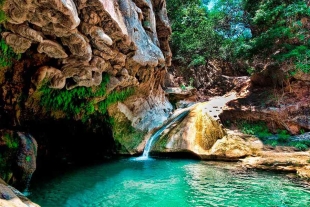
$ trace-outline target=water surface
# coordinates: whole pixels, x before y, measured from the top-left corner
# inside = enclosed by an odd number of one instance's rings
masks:
[[[30,190],[31,194],[28,198],[44,207],[209,207],[207,206],[223,207],[310,207],[310,189],[305,188],[291,181],[288,177],[283,174],[277,174],[269,172],[243,171],[237,170],[234,163],[220,163],[190,160],[164,159],[152,159],[146,160],[122,159],[69,172],[62,176],[34,185],[30,186]]]

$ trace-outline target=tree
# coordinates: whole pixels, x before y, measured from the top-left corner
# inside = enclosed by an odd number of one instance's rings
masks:
[[[214,30],[214,26],[212,21],[208,17],[207,8],[203,5],[201,0],[181,1],[183,0],[175,0],[171,1],[167,1],[168,15],[171,21],[172,31],[173,31],[172,36],[171,44],[172,50],[174,54],[174,59],[179,61],[184,64],[188,62],[190,66],[199,65],[204,65],[207,60],[215,57],[217,53],[220,43],[221,39],[219,34]]]
[[[258,2],[253,0],[244,0],[244,6],[245,10],[249,15],[251,21],[250,24],[253,37],[246,43],[247,47],[241,48],[240,53],[247,54],[249,58],[257,58],[263,60],[272,60],[277,62],[281,65],[291,65],[287,69],[292,71],[299,70],[306,72],[310,72],[309,58],[310,56],[310,44],[309,27],[308,23],[310,20],[310,8],[304,0],[286,0],[282,1],[278,0],[262,0]]]

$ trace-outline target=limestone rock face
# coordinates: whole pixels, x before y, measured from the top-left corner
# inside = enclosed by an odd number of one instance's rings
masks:
[[[198,103],[186,109],[180,109],[180,113],[185,110],[189,110],[188,114],[181,122],[173,124],[162,132],[162,133],[151,150],[151,153],[157,154],[168,153],[191,153],[205,160],[212,160],[216,159],[225,160],[237,160],[241,158],[259,153],[263,146],[262,142],[255,138],[254,137],[242,134],[234,134],[233,132],[223,129],[219,119],[212,111],[213,102]]]
[[[69,90],[79,87],[91,87],[94,91],[103,81],[103,77],[109,76],[109,81],[105,86],[106,94],[100,97],[96,97],[92,100],[97,104],[105,99],[114,91],[121,91],[125,88],[135,88],[135,93],[127,100],[122,103],[109,107],[108,114],[115,119],[115,125],[121,126],[125,122],[135,129],[144,133],[162,124],[170,114],[172,107],[165,95],[161,85],[171,61],[171,53],[169,45],[169,38],[171,34],[171,30],[167,15],[166,4],[165,0],[48,0],[44,1],[34,0],[23,1],[19,0],[6,0],[3,6],[3,10],[7,17],[7,21],[4,25],[5,31],[1,34],[6,43],[12,47],[15,52],[22,53],[38,61],[31,60],[20,63],[19,67],[13,73],[21,79],[21,74],[26,73],[31,77],[30,87],[28,80],[14,80],[2,87],[4,91],[10,91],[13,84],[18,90],[19,94],[12,101],[4,97],[6,114],[20,114],[15,119],[16,126],[33,114],[43,113],[39,104],[33,103],[41,100],[37,92],[43,84],[47,83],[50,88],[61,90]],[[25,104],[26,110],[22,111],[16,102],[18,96],[22,96],[23,91],[29,91],[29,96]],[[131,152],[133,148],[130,139],[127,144],[121,145],[126,153]]]
[[[117,86],[123,87],[122,80],[126,75],[127,85],[135,85],[143,79],[135,80],[139,69],[143,70],[149,67],[161,69],[170,64],[171,54],[168,42],[171,31],[167,15],[165,1],[161,0],[146,1],[142,0],[85,0],[81,1],[73,0],[51,0],[43,1],[31,0],[27,1],[15,0],[6,0],[2,8],[7,16],[7,21],[4,25],[7,31],[2,33],[3,38],[13,49],[17,53],[24,53],[31,47],[36,48],[39,53],[45,54],[50,58],[59,60],[58,64],[52,64],[59,72],[50,74],[42,79],[37,79],[37,83],[45,78],[50,81],[50,87],[57,89],[67,88],[68,90],[79,86],[92,87],[101,84],[101,74],[106,72],[120,80]],[[39,67],[38,71],[46,70]],[[42,67],[50,67],[50,64]],[[127,71],[125,76],[123,70]]]
[[[197,104],[191,109],[189,113],[181,123],[173,127],[169,131],[163,133],[163,134],[155,146],[162,147],[162,150],[170,152],[176,152],[181,150],[188,151],[192,151],[197,154],[201,154],[209,150],[217,140],[223,137],[225,133],[218,122],[207,113],[207,103],[200,103],[202,104]]]
[[[251,136],[239,134],[233,134],[228,132],[228,135],[225,136],[221,139],[216,142],[212,147],[208,155],[202,155],[202,158],[209,159],[212,157],[214,157],[218,159],[226,160],[230,160],[239,159],[243,157],[260,154],[259,153],[263,147],[263,143],[258,139]]]
[[[278,150],[280,151],[262,151],[260,155],[256,157],[248,157],[242,160],[242,166],[250,169],[254,168],[255,169],[272,170],[288,172],[296,172],[299,177],[310,180],[310,165],[308,161],[310,157],[309,151],[305,152],[292,152],[284,151]]]

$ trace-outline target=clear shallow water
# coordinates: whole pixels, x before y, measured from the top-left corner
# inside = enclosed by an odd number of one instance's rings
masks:
[[[31,195],[28,196],[31,200],[39,204],[43,207],[193,207],[206,207],[210,206],[223,207],[310,207],[310,189],[304,188],[290,181],[285,175],[265,172],[259,172],[251,171],[241,172],[235,169],[234,164],[230,163],[220,163],[189,160],[163,159],[156,159],[136,161],[132,159],[124,159],[72,171],[60,177],[36,185],[30,186]]]

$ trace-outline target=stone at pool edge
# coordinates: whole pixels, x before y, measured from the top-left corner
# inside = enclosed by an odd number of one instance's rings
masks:
[[[0,177],[0,207],[40,207],[40,205],[36,204],[31,201],[19,191],[13,187],[6,184]]]
[[[262,151],[259,156],[255,157],[250,156],[245,158],[240,161],[242,161],[241,166],[250,169],[257,169],[270,170],[286,172],[293,172],[297,174],[301,178],[305,180],[310,180],[310,162],[309,164],[310,156],[310,151],[304,152],[277,152],[272,150],[270,151]]]

